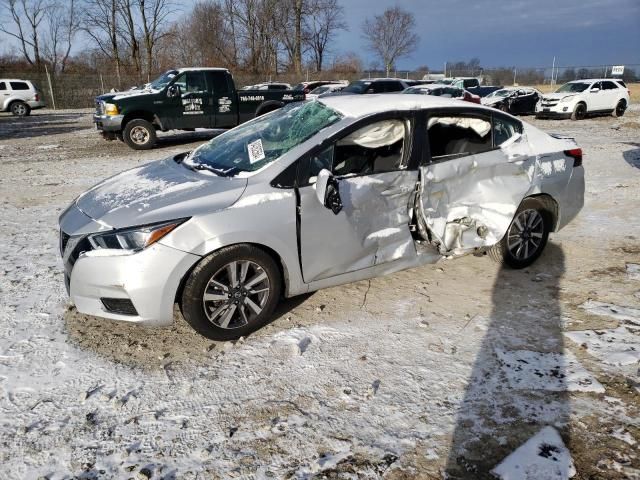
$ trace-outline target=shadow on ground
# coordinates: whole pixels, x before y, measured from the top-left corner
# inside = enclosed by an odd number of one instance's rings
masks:
[[[172,326],[164,328],[145,327],[140,325],[97,318],[81,314],[72,306],[67,309],[63,315],[70,341],[82,349],[92,351],[108,360],[136,367],[154,369],[165,368],[169,365],[185,361],[211,364],[236,342],[217,342],[197,334],[184,319],[176,304],[174,312],[174,322]],[[278,324],[294,309],[310,298],[314,294],[305,294],[281,301],[274,313],[271,323],[251,335],[263,335],[273,328],[282,328]]]
[[[625,144],[635,147],[630,150],[623,152],[623,156],[626,162],[633,167],[640,169],[640,143],[630,142],[625,142]]]
[[[523,271],[501,268],[494,284],[492,294],[492,312],[465,391],[464,398],[459,407],[451,448],[445,469],[448,479],[495,479],[491,472],[504,458],[546,426],[552,425],[562,436],[566,445],[569,441],[568,423],[570,410],[568,393],[565,382],[567,371],[561,355],[565,350],[561,326],[560,281],[565,270],[563,253],[560,247],[550,243],[542,256],[530,270],[539,272],[532,280],[530,288],[516,288]],[[548,389],[540,388],[540,382],[547,383]]]
[[[82,130],[87,128],[86,123],[81,121],[86,119],[89,114],[77,113],[53,113],[39,114],[33,113],[32,115],[25,117],[8,116],[4,115],[0,116],[0,137],[7,139],[29,138],[36,137],[68,133]]]

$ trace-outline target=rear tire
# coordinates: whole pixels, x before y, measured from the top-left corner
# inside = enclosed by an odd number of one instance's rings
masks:
[[[572,111],[571,119],[575,121],[578,120],[582,120],[586,117],[587,111],[587,105],[581,102],[576,105],[573,112]]]
[[[198,333],[213,340],[223,341],[236,339],[249,334],[263,326],[271,320],[271,315],[280,298],[282,284],[280,271],[274,259],[264,251],[251,245],[239,244],[218,250],[202,260],[190,274],[183,289],[181,307],[184,318]]]
[[[620,100],[613,111],[612,114],[613,117],[622,117],[624,114],[626,110],[627,106],[625,100]]]
[[[150,149],[155,145],[157,138],[155,127],[149,122],[143,119],[135,119],[128,122],[125,127],[123,133],[123,137],[125,142],[130,148],[138,150],[145,150]]]
[[[22,117],[30,115],[31,109],[29,105],[24,102],[20,101],[16,101],[11,104],[10,108],[12,115]]]
[[[527,198],[521,204],[516,212],[512,221],[503,238],[489,250],[489,256],[498,263],[517,269],[528,267],[541,255],[547,243],[549,234],[552,227],[552,214],[545,208],[543,204],[534,198]]]

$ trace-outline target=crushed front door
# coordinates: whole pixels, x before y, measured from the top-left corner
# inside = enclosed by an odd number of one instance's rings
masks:
[[[420,191],[416,201],[419,212],[418,227],[421,234],[443,255],[460,255],[493,245],[500,241],[506,232],[521,201],[530,189],[535,161],[528,155],[529,150],[526,138],[519,133],[511,132],[512,136],[498,148],[450,159],[444,156],[439,160],[420,167]],[[494,123],[494,138],[497,136]]]
[[[337,179],[343,208],[337,215],[322,205],[316,197],[314,186],[308,186],[300,189],[301,215],[301,255],[303,276],[306,283],[354,271],[395,260],[405,255],[415,255],[415,249],[409,226],[409,210],[418,177],[417,170],[398,171]]]

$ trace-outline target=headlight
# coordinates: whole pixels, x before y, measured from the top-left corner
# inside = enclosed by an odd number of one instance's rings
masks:
[[[178,226],[188,219],[181,219],[176,221],[165,222],[149,225],[116,230],[97,234],[90,235],[88,239],[93,249],[119,249],[135,251],[141,250],[153,244],[162,238]]]
[[[574,98],[572,97],[574,96],[567,96],[563,97],[560,101],[560,103],[564,103],[569,101]]]
[[[104,111],[106,115],[118,115],[119,111],[117,105],[109,103],[105,103],[104,107]]]

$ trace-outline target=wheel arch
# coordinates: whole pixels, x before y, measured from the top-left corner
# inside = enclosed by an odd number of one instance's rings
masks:
[[[559,207],[557,202],[552,196],[547,193],[540,193],[529,195],[523,198],[522,203],[529,199],[533,199],[539,203],[543,206],[544,210],[548,212],[549,216],[550,226],[550,231],[555,232],[558,224],[559,216]]]
[[[282,291],[285,297],[287,297],[290,290],[290,282],[289,271],[281,255],[274,249],[266,245],[254,242],[238,242],[220,246],[210,251],[201,257],[201,259],[195,262],[184,275],[180,281],[175,296],[175,302],[180,304],[182,300],[182,293],[189,277],[195,268],[206,258],[224,248],[232,247],[238,245],[248,245],[260,249],[269,255],[275,262],[278,267],[282,284]]]
[[[257,117],[283,107],[285,105],[284,102],[275,100],[266,100],[259,105],[256,110],[255,115]]]
[[[147,110],[135,110],[126,113],[123,118],[121,127],[123,130],[127,123],[133,120],[138,119],[142,119],[147,121],[158,128],[162,129],[162,126],[158,117],[153,113]]]

